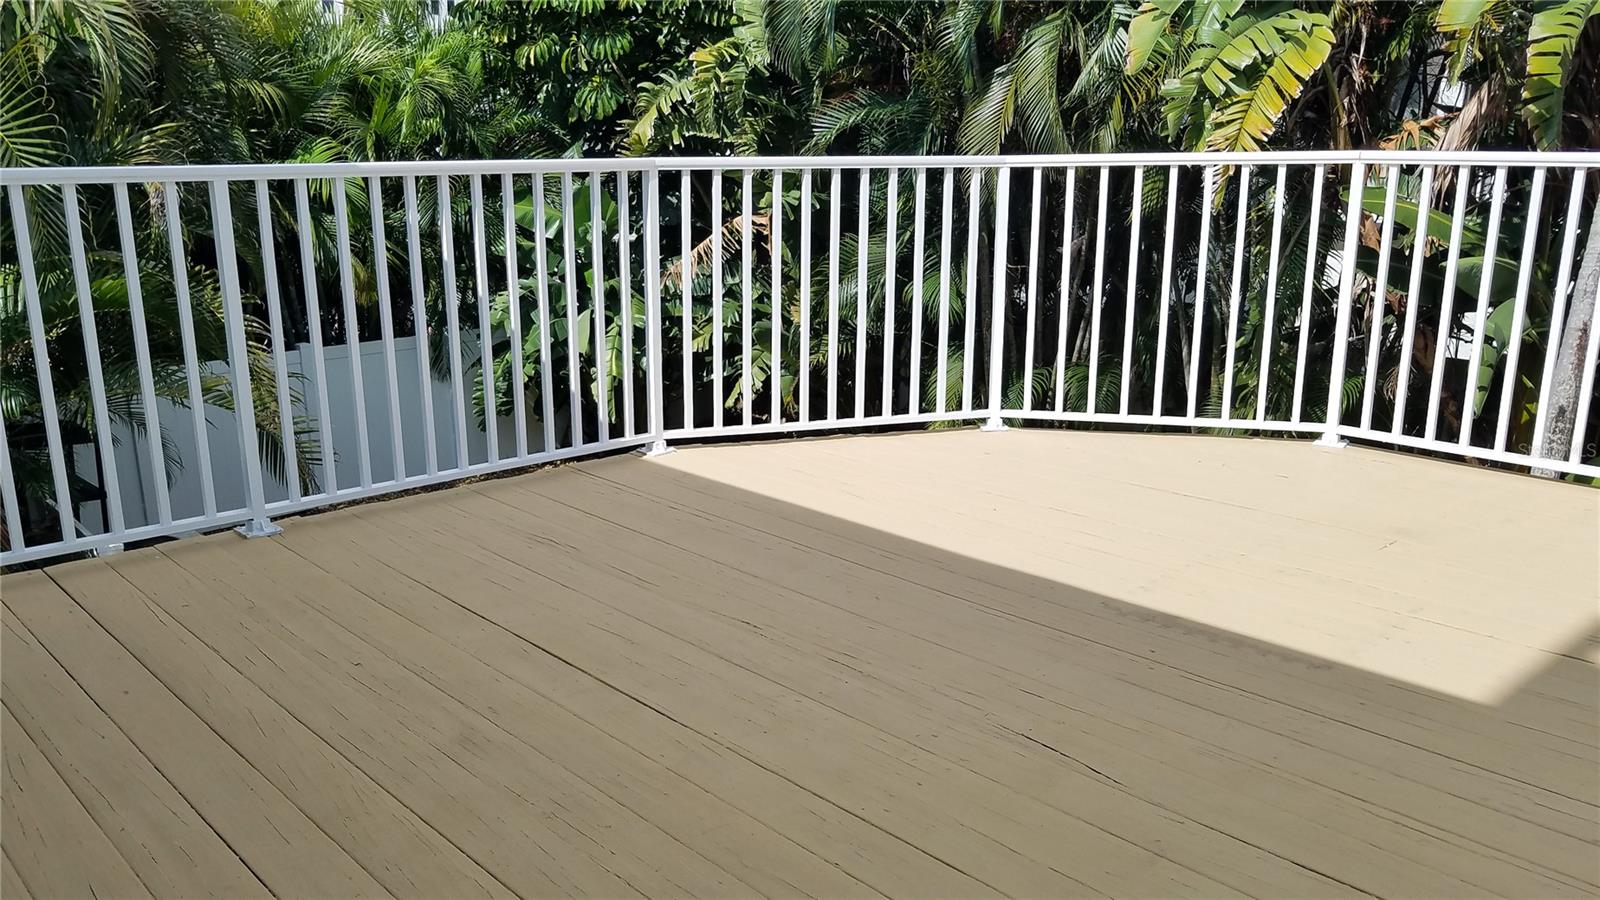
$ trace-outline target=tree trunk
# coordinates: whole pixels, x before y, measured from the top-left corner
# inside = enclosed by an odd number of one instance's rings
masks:
[[[1537,455],[1550,459],[1567,459],[1576,430],[1583,424],[1576,422],[1588,343],[1593,337],[1597,296],[1600,292],[1600,204],[1593,215],[1566,322],[1563,329],[1549,397],[1550,408]],[[1557,472],[1535,468],[1535,474],[1554,477]]]

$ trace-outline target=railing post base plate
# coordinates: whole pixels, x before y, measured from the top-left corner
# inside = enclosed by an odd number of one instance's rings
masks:
[[[669,445],[665,440],[657,440],[641,448],[641,454],[646,458],[651,458],[663,456],[674,452],[674,448]]]
[[[995,417],[987,420],[980,426],[980,431],[987,432],[999,432],[1009,430],[1009,426],[1006,425],[1002,419]]]
[[[278,525],[267,518],[255,518],[243,525],[238,526],[234,530],[246,538],[255,538],[268,537],[282,533],[283,529]]]
[[[122,553],[125,548],[123,543],[119,542],[104,545],[91,551],[93,556],[97,558],[111,556]]]
[[[1325,434],[1314,442],[1314,446],[1326,449],[1339,449],[1349,446],[1349,441],[1334,434]]]

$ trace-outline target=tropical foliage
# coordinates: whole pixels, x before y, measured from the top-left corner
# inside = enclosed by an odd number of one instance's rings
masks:
[[[983,153],[1276,148],[1555,148],[1600,147],[1600,0],[1444,0],[1430,3],[1165,0],[1065,3],[954,0],[938,3],[715,0],[463,0],[442,29],[412,0],[345,0],[337,17],[312,0],[47,0],[0,7],[0,166],[672,155]],[[552,177],[533,186],[453,179],[401,184],[352,181],[342,186],[309,181],[304,209],[286,184],[233,192],[235,219],[268,227],[239,229],[238,268],[255,355],[266,352],[268,268],[275,270],[287,342],[377,335],[385,283],[398,332],[444,327],[446,297],[439,277],[414,282],[404,254],[372,255],[376,227],[393,239],[415,225],[425,273],[444,266],[445,234],[465,248],[475,199],[491,223],[511,212],[520,297],[534,297],[540,270],[553,297],[596,292],[608,301],[604,364],[582,372],[590,427],[611,416],[643,333],[618,324],[639,293],[614,267],[592,284],[589,184],[579,178],[569,198]],[[661,234],[675,238],[688,220],[688,253],[665,251],[662,278],[672,348],[688,302],[697,409],[740,407],[739,348],[730,342],[716,371],[709,361],[747,315],[736,251],[771,241],[775,218],[790,223],[777,252],[784,272],[798,272],[801,212],[812,215],[814,259],[822,260],[831,210],[853,223],[864,204],[876,227],[862,245],[847,228],[833,265],[846,303],[840,304],[842,369],[851,370],[856,346],[905,354],[914,309],[933,317],[936,296],[912,297],[905,276],[919,251],[929,272],[951,269],[953,322],[923,321],[922,335],[965,330],[967,313],[1005,302],[1021,324],[1022,288],[991,298],[989,246],[969,257],[958,238],[947,260],[932,230],[913,248],[912,173],[818,172],[805,191],[791,171],[779,193],[762,172],[747,216],[737,171],[664,184]],[[1111,172],[1101,240],[1114,249],[1132,243],[1136,203],[1144,213],[1136,252],[1105,271],[1104,296],[1124,297],[1131,273],[1161,269],[1160,210],[1175,196],[1174,296],[1205,294],[1202,404],[1239,415],[1290,405],[1296,384],[1257,385],[1259,357],[1296,353],[1301,336],[1282,316],[1269,330],[1259,298],[1243,307],[1239,345],[1222,347],[1226,297],[1237,287],[1245,298],[1292,295],[1308,282],[1313,310],[1332,303],[1328,284],[1288,256],[1274,269],[1265,258],[1275,203],[1285,205],[1284,247],[1340,234],[1345,184],[1296,169],[1278,186],[1271,172],[1223,171],[1207,198],[1198,172],[1148,170],[1135,196],[1132,172]],[[1486,197],[1493,172],[1472,172],[1463,194],[1440,172],[1425,237],[1416,217],[1420,171],[1397,173],[1393,221],[1385,204],[1389,172],[1370,173],[1359,230],[1360,317],[1379,348],[1376,399],[1359,377],[1343,391],[1354,415],[1415,423],[1427,413],[1394,401],[1397,381],[1429,378],[1434,346],[1462,334],[1488,250],[1482,203],[1461,217],[1465,248],[1447,271],[1450,196]],[[1566,175],[1552,169],[1539,204],[1524,173],[1509,182],[1481,372],[1448,398],[1441,416],[1497,405],[1506,348],[1520,342],[1524,367],[1561,342],[1550,326],[1553,272],[1536,272],[1524,334],[1510,335],[1510,297],[1518,288],[1505,251],[1530,230],[1548,244],[1595,195],[1569,208]],[[199,401],[188,392],[179,331],[163,186],[131,184],[129,216],[155,393],[176,405],[233,403],[227,381],[206,374]],[[121,226],[108,191],[78,197],[111,418],[144,429]],[[15,470],[40,528],[52,528],[33,347],[14,250],[0,258],[0,387]],[[82,372],[83,341],[64,200],[58,191],[26,191],[48,357],[60,372]],[[1094,236],[1076,233],[1043,249],[1039,270],[1075,273],[1056,305],[1070,316],[1063,405],[1087,405]],[[178,219],[201,358],[221,360],[217,251],[207,198],[183,191]],[[781,365],[780,406],[799,408],[798,370],[821,363],[788,337],[773,358],[765,321],[801,314],[801,287],[791,274],[772,296],[771,253],[758,253],[750,307],[759,375]],[[1152,397],[1157,305],[1145,278],[1127,323],[1108,310],[1105,329],[1134,328],[1143,357],[1123,373],[1108,355],[1093,380],[1108,401],[1124,386]],[[601,227],[643,261],[640,179],[598,198]],[[1005,335],[1007,395],[1054,402],[1053,360],[1021,360],[1019,334]],[[516,383],[506,342],[513,291],[502,281],[491,296],[496,405],[504,408]],[[56,391],[75,445],[98,430],[88,386],[72,375]],[[927,172],[928,205],[966,221],[971,182]],[[1065,221],[1066,176],[1052,169],[1037,185],[1045,223]],[[1020,171],[1010,193],[1012,224],[1030,220],[1035,176]],[[1074,221],[1089,222],[1099,186],[1093,172],[1077,173]],[[1518,440],[1530,441],[1537,399],[1516,388]],[[1236,286],[1227,231],[1242,215],[1247,240]],[[523,379],[535,404],[542,382],[537,353],[525,352]],[[577,232],[571,285],[559,243],[568,216]],[[938,388],[930,361],[911,390],[929,407]],[[304,420],[295,425],[302,462],[322,454]],[[1176,321],[1167,346],[1187,368],[1190,337]],[[588,359],[595,329],[580,311],[570,325]],[[1380,280],[1377,234],[1390,227],[1396,248]],[[1182,406],[1183,379],[1167,379],[1156,405]],[[520,304],[528,351],[540,341],[532,303]],[[1401,361],[1401,323],[1419,322],[1412,360]],[[258,403],[275,403],[270,369],[256,366]],[[1306,335],[1312,360],[1325,360],[1332,334]],[[550,335],[560,347],[570,326],[558,301]],[[823,266],[805,288],[813,302],[831,288]],[[1202,259],[1198,222],[1207,211],[1217,217]],[[476,323],[475,297],[461,291],[459,320]],[[280,461],[285,437],[267,427],[261,440]],[[1006,265],[1022,273],[1024,239],[1014,239]],[[473,275],[471,253],[453,255],[463,284]],[[0,246],[16,247],[17,223],[6,217]],[[825,327],[823,303],[809,303],[814,335]],[[593,401],[604,382],[614,406],[602,412]],[[315,326],[306,313],[319,294],[326,302]],[[1409,310],[1413,264],[1423,291]],[[349,283],[354,319],[336,301]],[[1311,205],[1320,207],[1320,234],[1310,235]],[[508,251],[497,232],[487,250]]]

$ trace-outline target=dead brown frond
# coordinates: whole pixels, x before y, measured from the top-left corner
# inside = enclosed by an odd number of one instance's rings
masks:
[[[710,265],[714,241],[709,234],[705,239],[694,246],[687,258],[689,266],[689,276],[692,280],[697,272]],[[743,215],[736,215],[725,221],[721,228],[721,232],[726,259],[726,249],[735,246],[742,238],[745,224]],[[681,257],[664,271],[661,277],[664,285],[681,286],[685,259]],[[770,213],[758,213],[752,215],[749,220],[752,236],[768,234],[770,226]]]

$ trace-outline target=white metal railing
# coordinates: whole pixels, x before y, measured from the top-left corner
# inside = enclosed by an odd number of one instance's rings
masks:
[[[0,170],[8,195],[0,384],[0,452],[6,564],[237,524],[258,535],[286,513],[558,459],[701,438],[913,423],[1022,421],[1229,430],[1358,439],[1585,477],[1600,477],[1592,444],[1597,340],[1560,362],[1576,299],[1581,233],[1593,227],[1596,154],[1309,152],[1305,153],[489,161]],[[1542,442],[1553,422],[1571,431],[1570,448],[1553,454]],[[1576,377],[1576,404],[1555,403],[1557,384]]]

